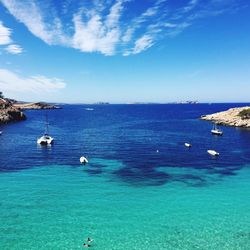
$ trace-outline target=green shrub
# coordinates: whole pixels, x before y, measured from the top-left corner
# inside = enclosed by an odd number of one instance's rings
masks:
[[[246,109],[245,109],[240,112],[239,113],[238,115],[243,119],[250,119],[250,108]]]

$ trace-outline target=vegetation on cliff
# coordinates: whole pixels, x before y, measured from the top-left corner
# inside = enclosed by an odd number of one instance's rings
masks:
[[[250,119],[250,108],[246,109],[245,109],[239,112],[239,117],[240,115],[241,119]]]

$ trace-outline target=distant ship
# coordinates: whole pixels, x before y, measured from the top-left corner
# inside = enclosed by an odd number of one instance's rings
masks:
[[[38,139],[37,140],[37,144],[44,145],[51,145],[54,141],[54,137],[53,139],[50,135],[49,137],[49,131],[48,127],[49,123],[48,122],[48,118],[46,114],[46,118],[45,131],[44,135]]]

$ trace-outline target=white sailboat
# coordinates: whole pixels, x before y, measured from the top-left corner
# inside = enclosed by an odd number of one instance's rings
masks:
[[[54,138],[50,136],[49,135],[49,131],[48,127],[49,123],[48,122],[48,118],[46,114],[46,118],[45,131],[44,135],[38,139],[37,140],[37,144],[44,145],[50,145],[54,142]]]
[[[212,129],[211,132],[212,134],[217,135],[223,135],[223,131],[219,129],[218,129],[216,124],[214,124]]]

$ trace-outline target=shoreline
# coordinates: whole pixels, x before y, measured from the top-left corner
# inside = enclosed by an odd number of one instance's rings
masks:
[[[244,118],[241,114],[242,111],[250,110],[250,106],[244,106],[246,107],[232,108],[228,109],[228,110],[215,113],[206,115],[200,117],[201,120],[204,120],[214,122],[219,125],[223,125],[228,126],[246,128],[250,128],[250,118]]]
[[[61,107],[49,104],[43,102],[29,103],[21,103],[14,100],[12,100],[5,98],[0,98],[0,124],[6,124],[12,122],[16,122],[26,120],[27,118],[24,112],[22,111],[27,110],[35,110],[54,109],[61,109]]]

